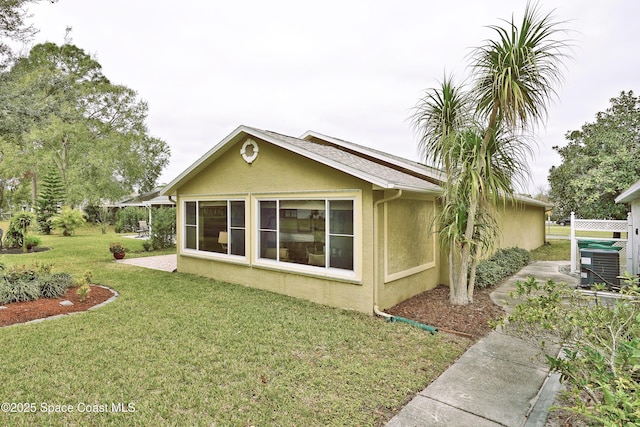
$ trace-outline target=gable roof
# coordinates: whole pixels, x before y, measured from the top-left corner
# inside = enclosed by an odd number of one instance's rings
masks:
[[[350,142],[337,138],[329,136],[310,130],[304,133],[300,138],[307,140],[319,140],[328,144],[332,144],[341,148],[358,154],[367,157],[375,157],[378,161],[393,165],[403,169],[407,172],[414,173],[433,181],[440,182],[445,181],[446,177],[443,171],[433,167],[384,152]]]
[[[265,141],[370,183],[379,189],[400,189],[411,191],[430,193],[439,193],[443,190],[437,183],[442,175],[432,168],[375,150],[312,132],[307,132],[302,139],[273,132],[240,125],[231,133],[172,181],[162,190],[161,195],[173,195],[182,183],[190,179],[212,163],[235,144],[251,136]]]
[[[616,203],[630,203],[635,200],[640,199],[640,179],[619,195],[615,200]]]

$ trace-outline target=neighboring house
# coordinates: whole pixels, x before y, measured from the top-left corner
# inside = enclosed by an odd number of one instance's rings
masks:
[[[114,204],[107,206],[113,208],[123,208],[132,206],[135,207],[143,207],[147,208],[173,206],[175,204],[170,201],[168,196],[159,195],[164,187],[160,186],[153,189],[152,191],[136,195],[130,196]]]
[[[623,203],[630,204],[631,208],[631,217],[633,228],[630,236],[627,237],[631,240],[632,250],[632,271],[629,272],[634,275],[640,275],[640,237],[639,233],[640,221],[640,179],[618,196],[615,200],[616,203]]]
[[[151,191],[127,197],[120,201],[113,204],[107,204],[103,206],[113,210],[117,210],[129,207],[139,207],[148,209],[147,214],[147,233],[152,226],[153,220],[153,209],[158,208],[171,207],[176,206],[174,202],[170,200],[168,196],[160,195],[163,188],[162,186],[155,188]],[[132,230],[124,230],[133,232],[137,230],[134,229]]]
[[[385,153],[310,131],[298,138],[241,125],[164,188],[161,194],[176,202],[178,270],[306,299],[327,305],[373,313],[374,307],[387,308],[448,280],[447,256],[442,256],[433,222],[442,189],[439,185],[445,178],[439,170]],[[506,204],[501,214],[502,233],[500,247],[518,246],[530,250],[545,244],[544,203],[524,198],[518,205]]]

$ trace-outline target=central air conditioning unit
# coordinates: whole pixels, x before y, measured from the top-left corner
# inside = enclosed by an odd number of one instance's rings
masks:
[[[598,249],[586,248],[580,249],[581,269],[581,276],[580,285],[583,287],[589,287],[595,284],[604,284],[609,288],[620,289],[619,271],[620,267],[619,260],[619,254],[617,250]]]

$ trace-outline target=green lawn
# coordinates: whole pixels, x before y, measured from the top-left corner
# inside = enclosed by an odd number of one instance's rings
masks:
[[[569,261],[571,258],[571,251],[570,240],[559,240],[549,239],[546,244],[532,251],[531,250],[532,261]]]
[[[161,272],[115,263],[108,249],[109,242],[120,240],[131,250],[141,251],[142,243],[110,233],[102,236],[97,228],[86,227],[72,237],[42,236],[42,245],[53,249],[42,253],[0,256],[4,264],[54,263],[54,271],[68,271],[77,276],[91,269],[95,282],[116,289],[120,294],[116,301],[96,310],[33,324],[0,328],[2,351],[0,367],[0,402],[15,402],[14,409],[36,409],[35,413],[0,413],[0,425],[225,425],[253,426],[379,425],[434,379],[465,350],[469,343],[445,334],[431,335],[420,329],[345,310],[339,310],[288,297],[180,273]],[[43,409],[62,410],[66,404],[73,412],[46,414]],[[111,411],[118,405],[136,412],[115,413]],[[147,254],[129,252],[128,257]]]
[[[571,226],[549,225],[545,225],[546,235],[557,236],[570,236]],[[608,238],[612,238],[612,231],[576,231],[576,237],[587,237]],[[621,233],[622,238],[626,238],[627,232]]]

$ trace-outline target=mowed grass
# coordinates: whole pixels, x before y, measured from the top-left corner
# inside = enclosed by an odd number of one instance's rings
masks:
[[[569,261],[571,258],[571,244],[570,240],[549,239],[546,244],[532,251],[531,250],[532,261]]]
[[[66,271],[78,276],[91,269],[95,283],[115,288],[121,295],[113,302],[96,310],[43,322],[0,328],[1,357],[0,370],[0,402],[15,403],[14,409],[36,408],[35,413],[0,413],[0,425],[129,425],[311,426],[380,425],[448,367],[470,343],[445,334],[432,335],[420,329],[345,310],[331,308],[288,297],[182,273],[161,272],[115,263],[107,248],[110,241],[121,240],[131,251],[142,250],[142,243],[113,234],[102,235],[97,227],[85,227],[72,237],[42,236],[42,245],[53,249],[41,253],[1,256],[4,265],[52,262],[55,271]],[[56,405],[69,405],[71,412],[45,413],[64,408]],[[119,404],[130,412],[114,412]]]
[[[550,236],[570,236],[571,226],[548,225],[545,226],[546,234]],[[576,236],[579,237],[610,238],[614,237],[613,236],[613,232],[609,231],[588,231],[576,230]],[[627,234],[626,232],[622,232],[621,235],[622,238],[626,238]]]

